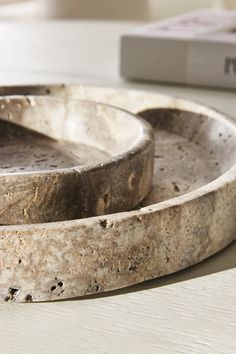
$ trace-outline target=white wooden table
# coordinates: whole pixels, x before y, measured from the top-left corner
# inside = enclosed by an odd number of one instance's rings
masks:
[[[200,264],[182,272],[99,297],[64,302],[33,304],[0,304],[0,354],[33,354],[124,353],[130,354],[135,353],[213,353],[236,354],[236,242],[225,250]],[[4,22],[0,23],[0,84],[53,83],[82,83],[151,90],[181,96],[206,103],[236,117],[236,92],[184,87],[125,82],[118,77],[118,41],[120,34],[135,25],[130,23],[76,22]]]

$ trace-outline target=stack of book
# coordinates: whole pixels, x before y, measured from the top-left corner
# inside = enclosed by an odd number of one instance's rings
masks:
[[[236,11],[218,10],[201,10],[195,12],[143,26],[129,33],[123,35],[121,39],[121,75],[127,78],[188,84],[236,88]]]

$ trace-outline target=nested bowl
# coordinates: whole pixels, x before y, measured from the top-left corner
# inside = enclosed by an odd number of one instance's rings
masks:
[[[236,239],[236,126],[234,121],[223,114],[199,104],[164,95],[132,91],[80,86],[76,87],[64,86],[36,86],[34,87],[9,87],[0,89],[3,94],[20,92],[42,94],[48,93],[65,97],[96,100],[116,105],[143,116],[151,123],[155,131],[155,156],[153,186],[150,192],[136,210],[78,220],[50,223],[0,227],[1,240],[0,257],[0,298],[4,301],[40,301],[62,299],[93,294],[120,288],[175,272],[197,263],[219,251]]]
[[[153,163],[153,138],[151,129],[147,123],[131,114],[120,109],[99,103],[51,97],[22,97],[0,98],[0,224],[18,224],[47,222],[67,220],[127,210],[137,205],[147,194],[151,186]]]

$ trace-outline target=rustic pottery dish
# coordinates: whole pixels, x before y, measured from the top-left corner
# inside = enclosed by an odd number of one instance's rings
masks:
[[[16,96],[9,98],[0,98],[0,172],[0,224],[36,223],[67,220],[132,209],[147,195],[151,185],[153,165],[153,138],[150,126],[144,121],[125,111],[106,105],[87,101],[71,100],[61,98]]]
[[[140,207],[133,211],[77,220],[30,225],[8,226],[1,226],[0,277],[0,299],[7,301],[36,301],[62,299],[92,294],[123,287],[157,277],[172,273],[201,261],[222,249],[236,239],[236,126],[234,122],[220,113],[199,104],[158,94],[92,87],[67,87],[63,86],[41,87],[1,88],[1,94],[23,93],[42,94],[48,93],[60,96],[94,100],[116,105],[145,117],[155,128],[156,144],[154,178],[152,190]]]

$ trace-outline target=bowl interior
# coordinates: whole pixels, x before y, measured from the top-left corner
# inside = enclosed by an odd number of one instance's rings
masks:
[[[129,113],[114,107],[94,102],[75,100],[69,100],[52,97],[16,97],[0,98],[0,137],[0,173],[10,173],[62,169],[72,167],[79,167],[83,168],[87,165],[100,163],[122,154],[136,147],[141,142],[145,135],[145,127],[142,121]]]
[[[142,206],[146,206],[179,196],[195,190],[209,183],[222,175],[236,163],[236,133],[231,124],[207,117],[203,115],[187,111],[176,109],[153,109],[139,112],[154,128],[155,132],[155,151],[154,174],[152,189],[148,196],[143,200]]]

